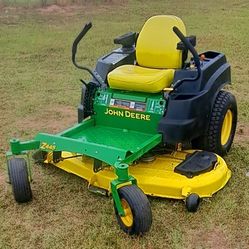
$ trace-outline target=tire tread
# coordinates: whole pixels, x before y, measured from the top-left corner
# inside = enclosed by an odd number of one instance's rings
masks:
[[[22,203],[30,201],[32,198],[32,193],[29,180],[27,166],[26,162],[24,158],[13,158],[9,160],[8,161],[8,168],[10,180],[12,187],[14,197],[17,202]]]
[[[196,139],[192,142],[194,148],[201,149],[216,153],[222,156],[226,154],[229,151],[232,144],[235,133],[237,120],[237,106],[235,98],[231,93],[223,90],[221,90],[216,97],[211,113],[207,133],[202,136]],[[233,121],[231,135],[227,144],[223,146],[220,141],[222,124],[227,108],[231,108],[233,112]]]
[[[117,218],[119,224],[122,230],[123,230],[130,235],[137,234],[135,235],[140,235],[145,233],[149,231],[152,223],[152,214],[150,205],[149,201],[147,197],[140,188],[139,188],[135,185],[129,185],[120,188],[118,190],[120,197],[126,199],[132,210],[134,221],[132,227],[130,228],[125,227],[121,220],[119,215],[115,206],[115,211]]]

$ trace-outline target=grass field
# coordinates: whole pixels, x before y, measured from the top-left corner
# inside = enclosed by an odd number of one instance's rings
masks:
[[[55,5],[41,9],[37,7],[24,8],[0,7],[0,126],[0,248],[128,248],[217,249],[249,249],[249,177],[245,176],[249,169],[249,119],[248,76],[249,2],[244,0],[230,1],[196,1],[164,1],[115,0],[111,1],[86,1],[85,5],[60,7]],[[80,47],[79,59],[86,65],[94,66],[96,59],[113,48],[112,38],[131,30],[139,31],[145,20],[154,14],[173,14],[182,18],[187,26],[188,33],[197,35],[198,51],[211,49],[224,52],[232,66],[232,85],[230,89],[237,97],[239,112],[239,118],[236,138],[230,154],[225,157],[233,172],[232,178],[226,187],[212,198],[203,201],[200,210],[194,214],[187,213],[182,202],[166,199],[150,198],[153,214],[153,225],[150,233],[143,237],[131,238],[119,230],[114,216],[112,200],[88,192],[87,183],[79,178],[52,167],[44,167],[34,166],[34,180],[32,184],[34,198],[31,203],[20,205],[14,202],[10,186],[6,183],[5,152],[8,148],[8,141],[10,137],[31,138],[39,131],[57,132],[77,122],[76,108],[79,102],[81,86],[79,79],[88,77],[74,68],[70,60],[72,40],[85,22],[92,20],[94,26]]]

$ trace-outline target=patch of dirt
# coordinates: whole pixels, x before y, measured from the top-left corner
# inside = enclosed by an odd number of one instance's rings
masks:
[[[18,120],[16,126],[19,129],[25,131],[29,130],[37,132],[45,132],[56,133],[66,129],[67,128],[71,126],[77,122],[77,112],[76,108],[63,106],[54,106],[52,107],[47,109],[46,112],[37,113],[36,115],[31,115]]]
[[[39,8],[38,10],[43,13],[59,12],[63,13],[66,12],[66,9],[57,5],[53,4],[54,5],[47,6],[43,8]]]
[[[224,233],[222,229],[217,227],[211,230],[202,229],[198,230],[191,230],[189,234],[191,236],[188,242],[189,247],[185,247],[188,248],[197,248],[195,249],[202,248],[222,249],[229,249],[231,248]]]
[[[45,15],[56,14],[60,15],[61,14],[65,15],[70,16],[78,12],[86,12],[86,10],[89,14],[91,12],[95,13],[98,12],[107,11],[111,9],[119,8],[126,5],[125,4],[129,1],[125,0],[113,0],[93,1],[89,0],[81,1],[77,1],[57,0],[55,4],[48,5],[43,7],[40,6],[42,5],[37,6],[37,4],[27,6],[23,6],[17,5],[13,7],[14,6],[7,6],[3,4],[2,5],[0,1],[0,13],[3,13],[5,15],[14,14],[12,13],[18,14],[29,13],[31,9],[32,10]]]
[[[249,125],[245,123],[238,123],[235,136],[234,141],[237,144],[248,144],[249,142]]]
[[[80,3],[76,4],[67,4],[62,1],[61,4],[56,4],[50,5],[40,8],[36,10],[42,14],[49,14],[53,13],[60,14],[64,14],[69,15],[80,10],[80,11],[97,12],[107,10],[105,9],[115,8],[115,6],[122,6],[125,2],[126,4],[127,0],[105,0],[107,1],[103,1],[103,3],[98,4],[93,1],[88,1],[87,0],[85,4]]]
[[[205,233],[205,237],[208,234],[208,239],[207,244],[210,244],[210,248],[216,249],[227,249],[229,248],[229,244],[224,233],[221,229],[215,229],[209,232],[209,233]]]
[[[0,170],[0,185],[4,185],[5,183],[5,176],[4,172],[1,172]]]

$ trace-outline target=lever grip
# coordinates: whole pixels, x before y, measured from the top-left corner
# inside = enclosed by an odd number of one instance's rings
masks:
[[[74,62],[75,59],[75,55],[77,51],[77,46],[78,44],[85,35],[89,30],[92,26],[92,23],[90,22],[86,24],[85,24],[84,28],[82,30],[75,39],[72,46],[72,58]]]
[[[199,56],[198,54],[193,46],[190,42],[176,26],[174,26],[173,29],[174,32],[183,43],[185,44],[186,48],[188,48],[192,54],[194,59],[195,64],[199,72],[200,64]]]

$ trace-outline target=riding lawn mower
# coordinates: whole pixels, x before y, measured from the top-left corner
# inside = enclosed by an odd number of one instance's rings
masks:
[[[10,151],[6,153],[9,177],[15,200],[20,203],[30,201],[32,197],[31,185],[32,179],[29,151],[34,150],[35,161],[53,165],[88,181],[88,190],[113,197],[114,208],[119,226],[127,234],[143,234],[149,231],[152,223],[152,214],[150,204],[146,195],[184,200],[187,210],[191,212],[197,211],[201,198],[210,197],[226,185],[232,173],[221,156],[226,155],[232,144],[237,124],[237,107],[235,97],[223,88],[232,81],[230,67],[224,54],[213,51],[208,51],[198,54],[195,49],[196,36],[186,36],[185,26],[180,18],[168,15],[158,15],[150,18],[146,21],[140,33],[130,32],[114,39],[114,43],[122,46],[98,59],[95,70],[79,65],[76,61],[77,45],[92,26],[91,22],[86,24],[73,43],[72,50],[72,62],[78,68],[86,71],[92,76],[89,82],[82,81],[81,101],[78,110],[78,122],[70,128],[56,134],[39,133],[30,141],[10,140]],[[189,51],[192,56],[188,59]]]

